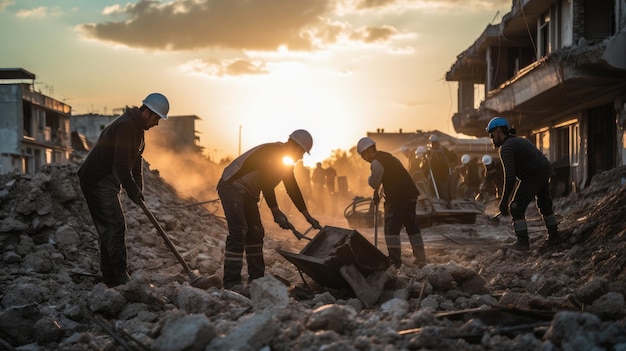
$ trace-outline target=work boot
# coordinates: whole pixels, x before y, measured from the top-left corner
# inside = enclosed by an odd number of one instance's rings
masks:
[[[232,291],[248,298],[251,298],[249,285],[245,285],[240,284],[232,286],[231,286],[227,288],[225,286],[225,289]]]
[[[427,264],[425,252],[424,245],[421,233],[417,233],[409,236],[408,235],[410,243],[412,247],[414,259],[414,264],[418,265],[419,268],[421,268]]]
[[[517,234],[517,239],[515,243],[509,244],[504,244],[500,246],[503,249],[509,249],[519,251],[529,251],[530,247],[529,246],[529,240],[528,236],[518,235]]]
[[[102,273],[102,283],[104,283],[107,287],[111,287],[115,286],[115,274],[113,269],[103,269],[101,273]]]
[[[548,232],[548,237],[541,245],[539,249],[540,253],[544,253],[552,250],[562,242],[562,239],[558,230],[549,227]]]
[[[395,268],[398,269],[402,266],[402,262],[401,259],[395,258],[390,255],[390,256],[387,257],[388,259]]]
[[[120,268],[118,269],[114,269],[114,285],[112,286],[116,286],[127,283],[130,279],[130,275],[127,268]]]

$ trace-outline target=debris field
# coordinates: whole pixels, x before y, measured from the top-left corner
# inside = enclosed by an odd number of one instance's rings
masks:
[[[221,271],[227,228],[218,203],[196,204],[202,199],[184,198],[153,169],[144,171],[146,203],[193,272],[206,278],[210,286],[205,290],[191,286],[188,275],[143,211],[122,195],[128,227],[127,240],[131,280],[126,284],[110,289],[100,282],[98,238],[75,175],[79,163],[48,165],[33,174],[0,175],[0,350],[448,350],[626,350],[626,325],[624,301],[626,286],[626,166],[596,175],[587,188],[554,201],[565,241],[552,250],[542,250],[541,243],[547,234],[534,206],[528,212],[531,251],[522,254],[498,250],[501,243],[513,240],[512,227],[505,218],[497,225],[489,224],[496,207],[489,205],[473,224],[442,224],[422,229],[429,264],[422,268],[413,264],[406,233],[402,233],[403,267],[387,269],[379,280],[381,292],[375,301],[362,301],[350,288],[334,289],[322,286],[278,253],[277,249],[298,253],[307,243],[280,229],[266,213],[264,217],[266,276],[250,284],[250,298],[221,288]],[[325,225],[347,228],[346,219],[337,215],[318,218]],[[306,222],[296,213],[289,218],[303,230]],[[373,228],[356,230],[373,243]],[[387,250],[379,237],[377,246],[384,254]]]

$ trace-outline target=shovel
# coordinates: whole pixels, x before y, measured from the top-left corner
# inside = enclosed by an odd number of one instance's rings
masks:
[[[189,266],[182,257],[176,248],[171,240],[167,235],[164,230],[153,215],[146,206],[143,200],[139,200],[139,205],[150,220],[167,245],[171,250],[174,254],[183,267],[185,271],[189,277],[191,286],[205,290],[210,287],[210,283],[208,279],[203,276],[199,276],[192,271]]]
[[[297,231],[295,227],[290,223],[290,229],[294,235],[298,240],[305,239],[309,241],[312,241],[312,239],[306,236],[307,233],[313,229],[313,227],[311,227],[304,232],[304,234]]]
[[[375,210],[374,211],[374,244],[377,249],[378,237],[378,224],[379,226],[378,219],[379,203],[373,200],[375,204],[374,205]]]

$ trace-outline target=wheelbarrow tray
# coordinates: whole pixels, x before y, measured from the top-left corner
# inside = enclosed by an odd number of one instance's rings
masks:
[[[359,233],[355,230],[345,229],[337,227],[326,226],[298,253],[288,252],[277,248],[277,252],[321,285],[334,289],[349,288],[350,286],[341,275],[340,268],[349,265],[354,265],[365,278],[377,270],[385,270],[389,267],[390,263],[386,256]]]

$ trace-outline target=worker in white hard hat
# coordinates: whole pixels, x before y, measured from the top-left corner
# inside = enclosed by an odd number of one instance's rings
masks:
[[[103,129],[96,143],[81,165],[78,171],[81,189],[84,195],[96,229],[99,235],[100,251],[100,267],[103,283],[110,287],[126,283],[130,277],[130,270],[127,264],[127,251],[125,239],[126,227],[124,212],[120,203],[121,187],[125,190],[129,198],[138,205],[144,198],[142,167],[143,163],[144,139],[144,131],[156,126],[162,120],[166,120],[169,109],[169,103],[166,97],[159,93],[151,93],[143,100],[141,106],[128,109]]]
[[[319,222],[310,215],[294,174],[294,165],[284,163],[284,158],[288,157],[294,162],[301,160],[305,152],[309,153],[314,143],[309,131],[299,129],[291,133],[287,142],[266,143],[253,148],[236,158],[225,168],[217,186],[218,193],[225,215],[228,227],[228,234],[225,245],[223,288],[247,294],[248,286],[243,284],[241,274],[245,252],[248,271],[248,283],[255,279],[263,277],[265,272],[265,264],[263,254],[264,231],[258,205],[262,193],[275,221],[281,228],[295,230],[293,225],[279,208],[274,188],[282,182],[293,203],[312,227],[316,229],[323,229]]]
[[[376,204],[380,201],[380,187],[385,196],[384,211],[384,235],[388,253],[388,258],[397,269],[402,265],[400,232],[403,226],[406,230],[413,251],[414,263],[421,267],[426,264],[426,258],[423,241],[415,212],[419,191],[408,172],[397,158],[387,152],[377,150],[375,141],[370,138],[366,137],[359,140],[357,147],[357,151],[364,160],[370,163],[371,172],[367,182],[374,190],[373,199]]]
[[[480,197],[487,201],[490,196],[497,199],[501,199],[504,181],[504,171],[501,163],[498,159],[494,159],[491,155],[486,154],[482,156],[483,172],[483,180],[479,190]]]
[[[455,166],[457,158],[456,154],[440,144],[437,135],[433,134],[429,138],[429,143],[426,155],[430,169],[430,171],[435,188],[435,193],[437,197],[445,201],[446,205],[450,203],[451,197],[451,193],[450,176]]]
[[[479,193],[479,189],[482,181],[479,173],[478,164],[478,160],[476,157],[472,158],[469,154],[463,154],[461,157],[461,164],[458,168],[459,173],[463,179],[461,188],[463,192],[461,195],[465,198],[473,198]]]

